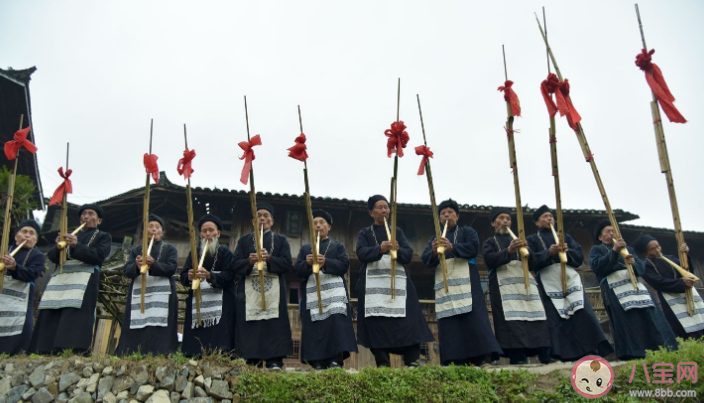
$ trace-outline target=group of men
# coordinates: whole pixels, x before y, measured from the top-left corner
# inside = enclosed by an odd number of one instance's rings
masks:
[[[178,278],[189,290],[181,350],[188,357],[215,350],[246,359],[249,364],[280,371],[284,358],[293,352],[287,304],[285,273],[293,269],[301,279],[302,361],[319,370],[340,367],[359,344],[372,350],[377,366],[391,366],[390,354],[402,355],[405,365],[412,367],[419,365],[420,344],[433,341],[408,268],[414,253],[402,229],[397,227],[394,243],[388,237],[389,204],[385,197],[375,194],[366,203],[373,223],[359,231],[355,252],[361,264],[356,290],[358,297],[357,336],[354,331],[346,278],[350,263],[343,244],[330,239],[333,217],[325,210],[313,210],[315,232],[321,234],[317,257],[313,255],[310,243],[302,246],[294,263],[286,236],[272,232],[274,209],[269,203],[257,203],[257,220],[262,232],[259,256],[254,232],[240,237],[233,252],[218,242],[223,228],[222,219],[207,213],[198,222],[197,268],[189,254]],[[494,208],[490,217],[495,233],[482,243],[482,254],[488,269],[493,331],[476,263],[481,248],[478,233],[469,226],[460,226],[460,208],[451,198],[438,205],[439,220],[448,228],[440,241],[433,235],[421,255],[422,262],[436,274],[433,285],[442,365],[479,365],[507,356],[512,364],[522,364],[536,354],[541,362],[577,360],[587,355],[607,356],[614,351],[593,311],[578,271],[584,260],[581,246],[567,234],[564,245],[558,245],[551,229],[554,214],[544,205],[532,215],[539,230],[524,241],[511,237],[512,216],[509,209]],[[44,255],[35,249],[39,228],[34,220],[19,223],[14,245],[27,241],[17,254],[3,256],[7,274],[0,301],[4,314],[0,316],[0,353],[34,352],[52,355],[68,348],[77,353],[90,351],[101,265],[110,253],[111,235],[98,229],[105,213],[98,205],[84,205],[78,213],[84,228],[78,235],[59,234],[56,241],[66,241],[67,261],[54,271],[39,306],[40,314],[32,332],[33,281],[44,272]],[[694,291],[695,312],[687,311],[685,293],[695,282],[683,277],[663,259],[657,240],[645,234],[634,244],[645,260],[641,260],[623,239],[615,239],[611,223],[605,219],[595,228],[589,263],[600,283],[603,301],[610,319],[618,359],[645,357],[645,350],[677,349],[675,337],[698,338],[704,335],[704,303]],[[154,240],[150,255],[144,257],[141,246],[134,247],[122,272],[131,280],[117,353],[168,354],[177,350],[177,297],[174,276],[179,273],[177,248],[164,241],[164,220],[150,214],[147,235]],[[662,309],[640,281],[635,290],[627,266],[657,290]],[[567,253],[566,286],[564,289],[559,253]],[[46,256],[58,266],[60,253],[55,246]],[[530,272],[526,289],[523,263],[527,260]],[[440,253],[444,253],[446,270],[443,274]],[[144,282],[139,268],[148,266]],[[629,252],[625,258],[620,252],[625,247]],[[257,267],[264,262],[261,274]]]

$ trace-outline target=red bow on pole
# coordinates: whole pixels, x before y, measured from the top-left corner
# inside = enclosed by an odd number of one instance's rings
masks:
[[[151,174],[152,178],[156,184],[159,182],[159,170],[157,162],[158,158],[155,154],[151,154],[145,153],[144,156],[144,165],[147,174]]]
[[[59,174],[64,180],[57,188],[53,194],[49,204],[50,205],[61,203],[63,199],[64,191],[67,195],[72,193],[72,183],[69,178],[72,173],[72,169],[68,169],[64,174],[63,167],[61,167],[57,170]]]
[[[385,135],[389,138],[387,142],[387,156],[390,157],[392,153],[396,152],[399,157],[403,157],[403,148],[406,147],[409,140],[409,134],[405,131],[406,127],[403,121],[399,121],[391,123],[391,128],[385,131]]]
[[[417,155],[422,155],[423,157],[417,174],[422,176],[425,172],[425,166],[429,159],[433,157],[433,153],[430,148],[424,145],[421,145],[414,148]]]
[[[541,91],[549,113],[550,117],[554,117],[558,110],[561,116],[566,116],[568,123],[573,130],[577,131],[577,123],[581,122],[581,117],[574,107],[569,97],[570,87],[567,79],[561,82],[555,74],[550,73],[547,78],[541,84]],[[550,95],[554,93],[556,96],[557,106]]]
[[[252,147],[262,145],[260,135],[256,135],[249,141],[244,141],[237,144],[244,150],[244,154],[240,158],[240,160],[246,160],[241,174],[240,182],[246,185],[248,183],[249,175],[252,165],[252,161],[256,158]]]
[[[195,150],[190,150],[186,148],[183,153],[183,158],[179,159],[177,167],[178,174],[184,176],[184,179],[189,179],[194,171],[192,168],[191,163],[194,158],[196,154]]]
[[[521,115],[521,111],[520,102],[518,98],[516,93],[512,89],[513,82],[509,80],[506,80],[504,86],[498,87],[498,91],[504,92],[504,100],[510,103],[511,108],[513,116],[519,117]]]
[[[29,125],[27,128],[17,131],[14,135],[14,139],[9,141],[5,143],[4,147],[4,151],[6,156],[8,160],[14,160],[17,156],[20,148],[24,146],[30,153],[36,153],[37,147],[30,141],[26,139],[31,129]]]
[[[307,151],[306,153],[307,147],[305,144],[306,140],[306,137],[304,133],[301,133],[295,140],[295,145],[287,149],[289,152],[288,156],[299,161],[304,162],[307,160],[308,156]]]
[[[637,55],[635,63],[639,68],[645,72],[646,81],[655,95],[668,119],[672,122],[677,123],[686,123],[686,120],[674,105],[675,98],[671,93],[667,85],[663,75],[659,67],[651,61],[654,49],[648,52],[644,48],[641,53]]]

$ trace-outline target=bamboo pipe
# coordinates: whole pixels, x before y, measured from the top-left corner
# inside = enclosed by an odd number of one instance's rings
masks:
[[[445,238],[447,231],[448,225],[448,221],[445,221],[444,227],[443,231],[441,235],[441,238]],[[445,251],[445,247],[441,245],[438,245],[437,250],[438,255],[443,254],[444,256]]]
[[[8,254],[12,257],[14,257],[17,252],[24,246],[27,241],[28,240],[25,240],[14,250],[10,253]],[[1,273],[5,268],[5,266],[6,266],[4,262],[0,262],[0,275],[3,276],[5,275]]]
[[[520,255],[524,270],[524,284],[526,295],[530,295],[530,283],[529,272],[527,269],[527,260],[529,256],[529,252],[527,247],[523,246],[519,248],[519,255]],[[509,226],[507,229],[513,240],[518,239]]]
[[[68,214],[67,193],[65,188],[63,194],[60,227],[60,234],[64,234],[68,232]],[[65,248],[59,250],[59,270],[60,274],[63,274],[63,266],[66,261],[68,257],[68,250]],[[66,172],[69,168],[69,149],[70,143],[67,143],[66,164]]]
[[[187,180],[186,190],[188,223],[189,231],[189,241],[191,260],[191,266],[197,269],[198,265],[196,238],[193,222],[193,210],[190,176]],[[192,283],[192,290],[194,290],[194,297],[196,308],[196,325],[197,327],[202,325],[202,321],[200,308],[200,304],[202,299],[200,285],[198,282],[198,286],[194,288]],[[184,124],[184,136],[185,148],[188,149],[187,132],[186,124]]]
[[[56,248],[59,250],[63,250],[67,245],[67,241],[59,241],[61,242],[57,243]],[[85,223],[82,224],[72,232],[71,233],[72,236],[74,236],[84,228],[87,223],[83,222]]]
[[[566,265],[568,260],[566,252],[564,249],[564,239],[559,237],[552,224],[550,224],[550,227],[557,244],[560,246],[560,250],[558,253],[561,269],[561,282],[562,286],[563,296],[567,296],[567,278]]]
[[[692,278],[696,282],[700,281],[695,275],[681,267],[675,263],[661,254],[658,256],[665,261],[674,269],[684,278]],[[685,291],[686,303],[688,308],[688,312],[691,317],[696,309],[692,288],[687,288]]]
[[[16,179],[18,167],[19,151],[15,159],[13,173],[8,182],[8,191],[3,226],[2,238],[0,248],[0,256],[4,256],[7,252],[9,247],[9,238],[11,226],[11,212],[13,201],[15,181]],[[4,270],[4,265],[0,270],[0,292],[2,291],[4,284],[4,273],[1,272]],[[20,119],[19,130],[22,130],[24,114],[21,114]]]
[[[441,236],[440,231],[440,223],[435,196],[433,178],[431,168],[430,160],[428,157],[425,168],[431,202],[431,208],[433,212],[433,221],[436,239],[439,243],[441,237],[445,237],[447,226],[447,221],[445,224],[445,231]],[[449,292],[448,282],[447,281],[447,265],[444,253],[446,248],[439,246],[437,250],[438,256],[443,277],[443,281],[445,293]],[[417,94],[417,102],[423,136],[424,144],[427,148],[427,142],[424,125],[424,121],[420,101],[419,94]]]
[[[560,252],[558,252],[558,255],[561,262],[566,264],[568,260],[566,252],[564,249],[564,243],[560,245],[559,242],[560,239],[552,224],[550,224],[550,227],[556,242],[560,248]]]
[[[585,160],[589,163],[593,174],[608,216],[615,235],[615,239],[622,239],[619,227],[611,206],[598,170],[582,127],[581,123],[576,123],[577,129],[575,133],[582,149]],[[564,81],[558,66],[555,58],[537,15],[536,19],[542,36],[559,81]],[[631,256],[625,248],[619,252],[623,257],[625,265],[627,269],[634,290],[638,291],[638,282],[632,265],[625,262],[626,259]]]
[[[152,236],[146,254],[143,253],[143,263],[140,268],[141,280],[141,299],[140,312],[143,314],[145,311],[145,294],[147,285],[146,280],[147,282],[147,272],[149,268],[148,264],[146,264],[146,257],[150,255],[153,246],[154,240],[154,236]]]
[[[382,218],[384,219],[385,229],[387,234],[387,238],[390,240],[392,235],[390,231],[390,230],[386,217]],[[395,260],[397,257],[397,251],[393,249],[393,245],[392,248],[390,251],[389,250],[392,260]]]
[[[320,265],[316,260],[314,263],[313,269],[316,281],[318,302],[319,314],[323,314],[322,299],[321,294],[320,275],[319,270],[320,272]],[[319,231],[317,235],[316,248],[319,252],[320,235]],[[317,272],[316,269],[316,264],[317,266]]]

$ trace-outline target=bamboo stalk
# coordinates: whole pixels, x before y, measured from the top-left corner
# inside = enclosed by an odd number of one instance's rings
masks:
[[[311,241],[311,248],[313,259],[312,270],[315,277],[317,290],[319,315],[323,313],[323,309],[321,295],[320,274],[319,276],[320,266],[318,259],[319,249],[315,239],[315,235],[314,218],[312,214],[312,202],[310,194],[308,175],[307,160],[304,160],[304,178],[305,192],[304,196],[305,204],[309,226],[309,230]],[[301,133],[304,133],[302,125],[302,118],[300,106],[299,104],[298,107],[299,127]]]
[[[555,117],[550,115],[550,127],[549,132],[551,156],[552,172],[554,183],[556,203],[556,209],[557,233],[551,224],[551,228],[555,241],[560,247],[559,255],[561,270],[561,279],[563,295],[567,295],[567,274],[566,270],[567,258],[566,251],[564,247],[565,241],[561,195],[561,188],[559,176],[559,170],[556,133]],[[547,26],[545,12],[545,7],[543,7],[543,21],[545,29],[545,35],[547,38]],[[550,58],[546,47],[546,53],[548,73],[551,73],[550,62]]]
[[[510,165],[512,169],[514,183],[514,187],[516,203],[516,220],[520,238],[525,245],[525,232],[521,199],[520,190],[520,185],[517,166],[517,160],[515,146],[513,125],[514,117],[510,102],[506,100],[507,114],[506,131],[507,133]],[[529,253],[527,247],[524,246],[519,249],[524,272],[524,284],[526,295],[530,295],[530,281],[528,261]],[[502,45],[503,60],[504,64],[505,79],[508,80],[506,59],[504,46]],[[510,229],[508,230],[513,234]]]
[[[266,303],[264,285],[264,261],[262,257],[263,241],[263,224],[261,234],[257,231],[258,227],[258,218],[256,204],[256,196],[253,169],[253,162],[249,172],[250,194],[250,201],[254,231],[255,244],[257,257],[257,270],[259,275],[262,306],[262,310],[266,310]],[[248,110],[246,96],[244,96],[244,101],[246,120],[246,124],[248,141],[251,141],[248,117]]]
[[[142,251],[143,264],[140,268],[141,280],[141,286],[142,290],[141,295],[141,300],[140,311],[143,315],[145,308],[145,292],[147,285],[147,274],[149,267],[146,263],[146,259],[151,253],[152,248],[154,241],[154,237],[152,236],[147,249],[147,253],[144,255],[144,248]]]
[[[393,176],[391,180],[391,192],[390,196],[391,206],[391,228],[389,240],[392,244],[390,252],[391,262],[391,298],[395,300],[395,282],[396,270],[397,250],[396,246],[397,218],[397,188],[398,166],[398,149],[394,157],[394,165]],[[398,78],[397,89],[397,117],[396,122],[400,122],[400,78]]]
[[[70,234],[74,236],[79,232],[85,227],[86,223],[83,223],[73,231]],[[67,242],[65,241],[61,241],[56,245],[57,249],[61,250],[65,248],[67,246]]]
[[[61,237],[68,232],[68,216],[67,193],[65,187],[63,193],[61,216],[60,229],[59,233]],[[63,266],[66,261],[68,257],[68,252],[67,248],[61,248],[59,254],[59,268],[60,274],[63,274]],[[69,166],[69,148],[70,144],[67,142],[66,163],[66,172],[68,172]]]
[[[585,135],[581,123],[576,123],[577,129],[575,133],[580,144],[585,160],[589,163],[603,202],[611,225],[614,231],[615,239],[623,239],[616,219],[612,209],[605,189]],[[544,33],[542,26],[536,15],[536,19],[542,36],[549,54],[557,76],[560,81],[563,81],[563,78],[547,38]],[[625,247],[619,251],[624,260],[634,290],[638,290],[638,282],[632,265],[627,263],[626,259],[632,256]]]
[[[142,243],[142,252],[143,260],[146,260],[146,255],[143,253],[149,249],[148,229],[150,196],[150,173],[147,172],[146,177],[145,191],[143,203],[143,220]],[[146,264],[143,264],[140,270],[142,277],[141,299],[140,312],[144,314],[145,306],[145,295],[147,270],[145,268]],[[152,153],[153,127],[153,119],[151,119],[150,124],[149,155],[153,154]]]
[[[9,240],[11,225],[11,215],[14,193],[14,188],[18,167],[19,151],[15,159],[13,173],[8,182],[8,188],[3,227],[2,238],[0,248],[0,256],[5,256],[9,248]],[[4,272],[5,267],[4,263],[0,262],[0,291],[2,291],[4,284]],[[20,119],[19,130],[22,130],[24,114],[20,114]]]
[[[682,229],[677,199],[674,185],[674,181],[669,160],[669,155],[660,113],[660,107],[656,96],[651,90],[652,99],[651,104],[651,110],[661,170],[665,175],[673,220],[680,261],[686,272],[689,267],[687,254],[680,250],[685,243],[684,236]],[[688,303],[688,310],[691,317],[694,312],[694,301],[692,288],[688,288],[685,292]],[[639,11],[638,3],[635,7],[642,41],[643,49],[647,50],[643,27]]]
[[[444,238],[447,230],[447,221],[445,221],[444,231],[441,236],[440,229],[440,223],[435,196],[433,178],[431,171],[430,159],[428,157],[425,168],[431,203],[431,208],[433,212],[433,219],[436,238],[438,243],[437,252],[439,258],[443,279],[445,293],[449,292],[447,277],[447,267],[445,255],[445,247],[440,245],[441,238]],[[427,143],[422,112],[419,96],[417,93],[417,100],[420,119],[424,142],[424,144],[427,148]]]
[[[189,229],[189,237],[191,261],[191,265],[196,271],[198,267],[196,238],[193,221],[194,221],[193,214],[193,209],[190,176],[187,180],[186,192],[187,204],[188,225]],[[194,297],[196,308],[196,325],[197,327],[202,325],[202,321],[200,308],[200,304],[202,300],[200,285],[200,281],[194,276],[191,288],[194,292]],[[184,134],[185,148],[188,149],[187,134],[186,124],[184,124]]]

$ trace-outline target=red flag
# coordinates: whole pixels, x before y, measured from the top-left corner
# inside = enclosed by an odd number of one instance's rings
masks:
[[[424,146],[426,145],[421,145],[414,148],[417,155],[422,155],[423,157],[417,174],[422,176],[425,172],[425,166],[428,160],[428,159],[433,157],[433,152],[429,149],[431,148]]]
[[[560,82],[555,74],[550,73],[547,78],[541,84],[541,91],[549,113],[550,117],[554,117],[558,110],[561,116],[566,116],[568,123],[573,130],[577,130],[577,123],[581,122],[581,117],[578,113],[573,105],[569,96],[570,86],[567,79]],[[556,106],[550,95],[554,93],[556,96],[557,104]]]
[[[67,194],[72,194],[72,184],[69,178],[72,173],[72,169],[68,169],[64,174],[63,167],[60,167],[58,170],[59,175],[65,180],[58,186],[50,200],[49,205],[58,204],[63,200],[64,192]]]
[[[403,148],[406,147],[409,140],[409,134],[405,131],[406,127],[403,121],[399,121],[391,123],[391,128],[385,131],[385,135],[389,138],[387,142],[387,156],[390,157],[392,153],[396,152],[399,157],[403,157]]]
[[[301,133],[295,140],[295,145],[287,149],[289,152],[289,157],[296,159],[302,162],[306,161],[308,157],[307,151],[307,146],[305,145],[306,137],[304,133]]]
[[[246,185],[248,183],[249,175],[252,166],[252,162],[255,158],[255,155],[253,149],[254,146],[258,146],[262,144],[261,140],[260,135],[256,135],[249,141],[244,141],[237,144],[244,150],[244,154],[240,158],[240,160],[246,160],[241,174],[240,182]]]
[[[662,73],[659,67],[651,61],[654,49],[648,52],[644,48],[641,53],[637,55],[635,63],[640,69],[644,71],[647,82],[658,101],[664,112],[670,121],[676,123],[686,123],[686,120],[674,105],[675,98],[671,93],[669,89]]]
[[[144,156],[144,165],[147,174],[151,174],[153,181],[158,184],[159,180],[159,170],[157,162],[158,158],[155,154],[151,154],[145,153]]]
[[[498,87],[498,91],[504,92],[504,100],[510,103],[512,114],[517,117],[521,116],[521,111],[520,102],[518,98],[516,93],[512,89],[513,82],[509,80],[506,80],[504,86]]]
[[[191,164],[196,154],[195,150],[190,150],[186,148],[183,153],[183,157],[178,161],[177,170],[179,174],[184,176],[184,179],[189,179],[194,171]]]
[[[20,148],[24,146],[30,153],[36,153],[37,147],[30,141],[26,139],[31,129],[29,125],[27,128],[19,130],[14,134],[14,139],[9,141],[5,143],[4,147],[4,151],[6,156],[8,160],[14,160],[17,156]]]

